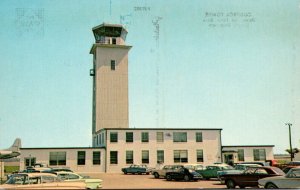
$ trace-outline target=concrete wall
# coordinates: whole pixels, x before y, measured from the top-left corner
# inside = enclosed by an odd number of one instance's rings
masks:
[[[50,167],[67,167],[76,172],[81,173],[100,173],[105,171],[105,151],[104,149],[96,148],[46,148],[37,148],[29,149],[31,148],[27,148],[25,149],[21,149],[20,166],[20,170],[26,169],[25,168],[25,158],[28,157],[36,157],[36,163],[42,163],[46,164]],[[63,152],[61,151],[66,152],[66,165],[60,166],[49,166],[50,152]],[[86,158],[85,165],[77,165],[77,152],[79,151],[86,151]],[[93,151],[100,151],[101,157],[101,164],[99,165],[93,165]]]
[[[95,66],[95,78],[96,76],[95,85],[95,95],[96,107],[95,112],[96,131],[105,128],[128,128],[128,53],[130,46],[105,45],[97,44],[95,52],[96,53]],[[111,70],[111,60],[116,60],[116,66],[115,70]]]
[[[191,130],[185,130],[181,129],[175,130],[161,130],[157,129],[153,130],[132,130],[128,129],[120,130],[107,130],[107,172],[116,173],[122,172],[120,168],[131,165],[126,163],[126,150],[133,150],[134,158],[134,164],[142,164],[142,150],[149,150],[149,164],[145,164],[151,167],[157,167],[157,150],[164,150],[164,164],[174,164],[174,150],[188,150],[188,163],[197,163],[196,156],[196,150],[203,149],[204,159],[204,163],[200,163],[206,165],[221,161],[221,149],[220,134],[220,130],[203,130],[199,129]],[[173,142],[173,132],[187,132],[187,142]],[[118,164],[110,164],[110,151],[118,151]],[[118,132],[118,143],[110,143],[110,132]],[[126,142],[126,132],[134,132],[134,142]],[[149,142],[141,142],[141,132],[149,132]],[[156,132],[164,132],[164,142],[156,142]],[[203,142],[196,142],[195,133],[198,132],[202,132]]]
[[[238,149],[243,149],[244,151],[244,156],[245,162],[249,162],[254,161],[254,157],[253,152],[254,149],[265,149],[266,155],[266,159],[269,160],[273,160],[274,158],[273,150],[273,146],[228,146],[224,146],[222,150],[225,151],[229,151],[233,150],[234,151],[238,151]]]

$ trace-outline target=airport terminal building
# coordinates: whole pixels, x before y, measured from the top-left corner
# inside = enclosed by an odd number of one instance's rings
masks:
[[[52,167],[67,167],[77,172],[84,173],[100,172],[115,173],[121,172],[121,168],[134,164],[142,164],[152,167],[157,167],[164,164],[195,164],[197,163],[207,165],[219,162],[232,161],[236,162],[247,161],[261,161],[273,159],[273,145],[261,146],[222,146],[221,134],[222,128],[129,128],[128,77],[128,53],[132,46],[125,45],[127,31],[122,25],[108,24],[105,23],[93,28],[93,32],[95,37],[95,41],[89,53],[93,55],[93,67],[90,71],[90,75],[93,79],[92,129],[93,147],[59,147],[37,148],[21,148],[20,169],[23,169],[35,163],[44,163]]]

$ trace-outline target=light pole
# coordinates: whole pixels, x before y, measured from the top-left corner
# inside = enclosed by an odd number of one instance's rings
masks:
[[[1,158],[0,160],[0,166],[1,164],[0,171],[1,169],[0,176],[0,186],[2,184],[2,180],[3,172],[2,174],[3,170],[3,162]]]
[[[291,161],[293,161],[293,152],[292,148],[291,135],[291,128],[292,124],[291,123],[287,123],[284,125],[288,125],[289,129],[289,137],[290,149]]]

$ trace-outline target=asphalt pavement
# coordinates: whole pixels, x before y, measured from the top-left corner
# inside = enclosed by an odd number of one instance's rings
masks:
[[[164,179],[155,179],[153,175],[141,175],[127,174],[127,175],[119,173],[117,174],[104,173],[102,174],[89,174],[89,176],[102,179],[103,181],[102,185],[103,189],[200,189],[211,188],[215,189],[226,188],[226,186],[221,184],[217,179],[206,180],[192,181],[188,182],[182,181],[168,181]]]

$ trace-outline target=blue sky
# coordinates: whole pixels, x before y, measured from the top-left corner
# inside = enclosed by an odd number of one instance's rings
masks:
[[[126,43],[133,46],[129,55],[129,97],[130,127],[144,128],[223,128],[222,141],[224,145],[243,145],[270,144],[275,145],[275,153],[283,153],[288,146],[288,130],[284,123],[289,122],[293,124],[292,131],[293,145],[300,147],[300,29],[300,0],[255,0],[232,0],[166,1],[127,1],[123,0],[71,1],[24,1],[2,0],[0,4],[0,44],[0,148],[8,147],[16,137],[20,137],[24,147],[83,146],[91,146],[92,86],[92,79],[89,75],[89,70],[92,66],[92,56],[88,53],[94,41],[91,28],[104,22],[111,23],[124,24],[128,31]]]

